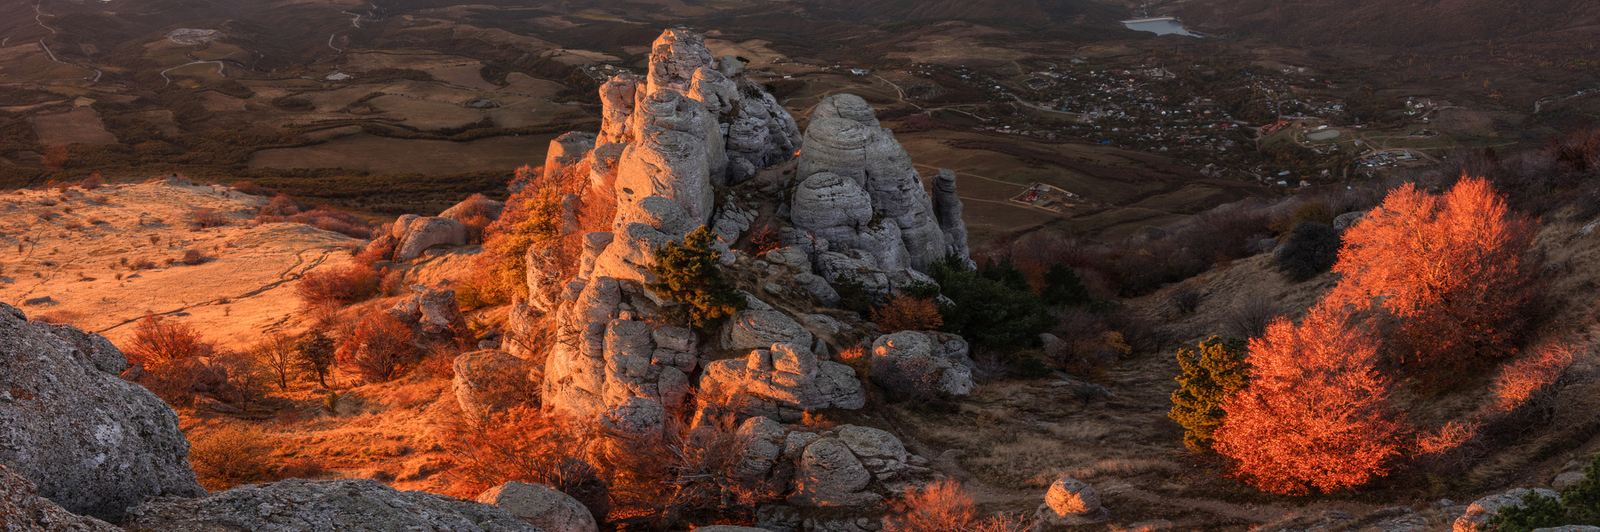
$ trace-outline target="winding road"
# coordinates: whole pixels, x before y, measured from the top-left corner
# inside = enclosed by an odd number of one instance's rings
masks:
[[[46,38],[41,38],[38,43],[42,49],[46,52],[49,59],[54,62],[86,70],[93,71],[93,76],[85,76],[84,79],[93,83],[98,82],[102,75],[100,70],[60,60],[54,54],[46,42]],[[51,32],[51,36],[58,35],[58,31],[42,22],[42,18],[46,16],[55,16],[47,14],[42,11],[40,3],[36,3],[32,6],[36,13],[35,22],[41,27]],[[5,41],[0,41],[0,46],[3,46]],[[5,39],[8,41],[9,37]]]

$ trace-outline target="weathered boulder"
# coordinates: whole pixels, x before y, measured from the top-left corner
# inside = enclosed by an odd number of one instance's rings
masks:
[[[818,361],[809,344],[780,344],[772,344],[769,349],[756,349],[746,357],[721,360],[707,364],[700,386],[698,420],[716,419],[720,414],[733,414],[739,419],[757,416],[764,416],[787,422],[799,421],[807,410],[829,408],[860,409],[865,403],[865,396],[852,368],[832,361]]]
[[[157,495],[196,496],[204,494],[186,458],[189,446],[178,426],[177,415],[168,405],[140,385],[122,380],[112,369],[127,365],[121,353],[95,335],[62,331],[60,327],[30,323],[19,309],[0,303],[0,419],[0,462],[36,485],[38,494],[74,513],[119,522],[125,510]],[[87,351],[79,345],[88,345],[94,352]]]
[[[812,334],[784,313],[772,310],[752,310],[737,312],[724,324],[721,335],[723,348],[738,351],[766,348],[779,343],[809,346],[814,342]]]
[[[640,95],[630,119],[630,129],[635,132],[635,138],[641,140],[647,135],[647,130],[652,127],[681,133],[687,138],[693,138],[697,146],[695,152],[701,159],[707,182],[720,184],[724,183],[727,161],[721,128],[716,118],[703,104],[677,91],[663,90]]]
[[[118,532],[122,530],[96,518],[76,515],[47,499],[38,496],[32,482],[11,472],[4,466],[0,464],[0,530],[23,532]]]
[[[601,86],[599,92],[602,103],[602,124],[600,133],[597,138],[597,145],[625,143],[634,140],[628,126],[630,118],[634,111],[638,88],[641,81],[633,73],[624,73],[615,76]]]
[[[913,397],[917,397],[940,393],[963,395],[969,394],[975,386],[970,368],[958,361],[946,356],[943,345],[937,345],[927,333],[914,331],[905,331],[879,337],[873,344],[871,359],[873,381],[887,389]]]
[[[462,412],[469,418],[480,418],[523,403],[536,396],[534,383],[528,381],[530,366],[528,362],[507,352],[495,350],[483,350],[463,354],[457,357],[453,364],[453,390]]]
[[[479,495],[476,500],[480,503],[495,505],[545,532],[596,532],[598,527],[589,509],[576,499],[550,486],[542,484],[530,484],[512,481],[490,489]]]
[[[790,217],[795,226],[839,244],[855,247],[861,246],[861,234],[873,216],[872,198],[854,181],[830,172],[818,172],[808,178],[797,187],[791,205]]]
[[[1552,488],[1558,491],[1581,482],[1586,478],[1586,474],[1582,471],[1568,471],[1558,475],[1553,479],[1551,484]]]
[[[846,425],[837,430],[838,437],[861,461],[863,465],[880,481],[890,480],[904,468],[909,455],[901,441],[892,434],[879,429],[850,425]]]
[[[844,443],[835,438],[823,437],[809,444],[801,455],[794,481],[794,493],[787,499],[790,504],[815,507],[872,505],[882,502],[882,496],[866,490],[873,476]]]
[[[415,258],[431,247],[443,245],[448,246],[456,246],[465,245],[468,241],[466,227],[457,221],[446,218],[434,217],[402,217],[394,224],[394,230],[400,234],[394,256],[396,261],[407,261]]]
[[[1052,484],[1046,495],[1046,501],[1038,508],[1037,515],[1046,522],[1055,525],[1075,525],[1104,521],[1109,514],[1102,505],[1099,495],[1093,488],[1078,480],[1070,477],[1062,477]]]
[[[371,479],[355,479],[322,481],[290,479],[272,483],[244,485],[200,498],[186,499],[164,498],[145,503],[129,511],[128,527],[134,530],[160,530],[166,532],[211,532],[223,530],[249,530],[253,532],[296,532],[324,530],[384,532],[402,530],[447,530],[457,532],[541,532],[537,528],[499,507],[418,491],[398,491]]]
[[[742,444],[741,461],[736,473],[745,478],[759,478],[769,473],[776,464],[782,453],[788,432],[783,426],[769,418],[761,416],[746,419],[737,430],[737,437]]]
[[[1335,229],[1344,230],[1354,225],[1364,218],[1366,212],[1362,211],[1343,213],[1333,219],[1333,226]]]
[[[398,301],[391,309],[391,313],[403,323],[421,333],[433,335],[446,335],[465,330],[465,321],[459,307],[454,289],[444,288],[432,288],[421,285],[411,286],[412,295]]]

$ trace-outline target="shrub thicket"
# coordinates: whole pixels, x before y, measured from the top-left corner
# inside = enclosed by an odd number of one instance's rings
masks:
[[[350,335],[342,341],[337,351],[338,360],[360,376],[367,383],[386,382],[400,376],[418,361],[421,352],[411,343],[412,331],[392,315],[386,312],[379,312],[362,319]]]
[[[931,299],[902,295],[892,297],[883,307],[873,308],[870,313],[870,320],[883,328],[886,334],[904,331],[936,330],[944,323],[937,303]]]
[[[969,268],[966,263],[957,257],[951,256],[933,265],[929,272],[939,285],[941,293],[954,303],[941,306],[944,330],[961,335],[978,348],[1006,352],[1012,352],[1033,344],[1041,333],[1048,331],[1054,322],[1045,306],[1027,286],[1026,282],[1007,261],[997,264],[991,263],[982,271]]]
[[[1064,264],[1056,263],[1051,266],[1044,276],[1044,289],[1041,294],[1041,298],[1045,304],[1052,306],[1077,306],[1086,305],[1093,302],[1089,292],[1076,272],[1070,267]]]
[[[980,519],[978,508],[972,497],[965,492],[957,482],[949,480],[940,480],[927,485],[920,489],[908,488],[903,498],[893,506],[892,513],[884,518],[883,531],[888,532],[1021,532],[1034,529],[1037,524],[1009,515],[998,515]]]
[[[1328,225],[1316,222],[1301,222],[1294,230],[1281,253],[1277,257],[1278,268],[1284,276],[1295,282],[1303,282],[1330,270],[1337,261],[1342,239],[1339,231]]]
[[[747,301],[724,277],[718,263],[721,253],[711,246],[717,236],[704,225],[685,236],[683,245],[673,241],[654,252],[654,263],[646,270],[657,278],[656,282],[646,283],[646,289],[667,300],[685,303],[679,307],[680,317],[697,328],[707,331],[714,330],[727,318],[746,307]]]
[[[353,264],[344,268],[311,271],[304,274],[295,287],[296,293],[307,307],[327,305],[347,305],[366,300],[379,294],[383,274],[367,266]]]
[[[1245,341],[1233,338],[1225,339],[1213,336],[1199,344],[1196,350],[1180,349],[1176,356],[1183,373],[1176,377],[1180,387],[1172,393],[1171,399],[1174,405],[1167,415],[1185,428],[1184,445],[1196,453],[1212,452],[1213,432],[1221,425],[1225,415],[1222,405],[1225,400],[1244,387],[1248,376],[1248,366],[1245,362],[1246,348]]]
[[[259,431],[227,425],[193,437],[188,459],[201,485],[209,491],[220,491],[242,484],[271,480],[270,455],[274,448]]]

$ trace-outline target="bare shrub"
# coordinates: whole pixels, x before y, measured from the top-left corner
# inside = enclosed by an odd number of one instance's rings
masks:
[[[1418,448],[1424,455],[1440,455],[1455,450],[1471,440],[1477,435],[1478,423],[1472,422],[1451,421],[1437,430],[1422,434],[1417,441]]]
[[[37,218],[43,221],[51,221],[56,219],[61,215],[55,211],[43,210],[36,213]]]
[[[866,347],[861,345],[857,345],[841,351],[837,356],[840,362],[854,369],[858,377],[867,378],[871,377],[871,358],[870,353]]]
[[[134,337],[124,350],[131,364],[139,364],[151,371],[179,360],[195,357],[207,357],[215,353],[215,348],[209,343],[204,341],[198,331],[187,324],[148,313],[136,326]]]
[[[91,176],[80,181],[79,186],[84,190],[94,190],[104,185],[106,180],[98,173],[93,173]]]
[[[273,332],[252,347],[250,353],[262,367],[266,369],[275,380],[280,390],[286,391],[293,375],[297,372],[298,368],[295,344],[295,339],[281,333]]]
[[[411,342],[412,331],[388,312],[377,312],[361,320],[352,333],[345,337],[338,350],[338,359],[368,383],[387,382],[401,375],[417,362],[420,352]]]
[[[472,424],[457,424],[446,435],[447,446],[459,466],[450,473],[454,478],[453,495],[472,498],[486,489],[511,481],[546,484],[572,496],[587,507],[598,523],[605,523],[612,506],[609,486],[587,459],[587,451],[594,440],[594,431],[588,424],[543,413],[536,408],[518,407]]]
[[[346,305],[370,299],[379,293],[381,278],[378,272],[360,265],[354,265],[341,269],[319,270],[304,274],[294,288],[304,304],[309,307],[327,304]]]
[[[1188,315],[1197,310],[1202,300],[1202,295],[1196,286],[1185,284],[1175,288],[1168,301],[1179,315]]]
[[[191,210],[190,215],[190,223],[193,228],[211,228],[229,225],[230,221],[224,216],[211,208],[196,207]]]
[[[1256,294],[1247,297],[1240,303],[1226,311],[1225,322],[1233,336],[1246,339],[1260,337],[1265,331],[1268,324],[1281,314],[1281,310],[1275,301],[1263,294]]]
[[[871,312],[871,321],[882,327],[885,333],[892,333],[904,331],[912,331],[935,330],[944,324],[937,304],[932,299],[914,297],[906,295],[896,295],[881,307],[875,308]]]
[[[270,455],[274,448],[259,431],[243,428],[229,424],[189,438],[191,442],[188,459],[203,487],[211,491],[223,490],[242,484],[267,480],[271,480]]]
[[[467,228],[469,241],[473,243],[482,243],[485,231],[492,223],[497,214],[491,200],[481,194],[473,194],[457,206],[458,211],[457,220]]]
[[[201,251],[197,249],[188,249],[180,260],[184,264],[192,266],[202,264],[208,261],[209,259],[203,255]]]
[[[1022,532],[1033,529],[1037,524],[1011,515],[998,515],[980,519],[977,507],[972,498],[954,480],[941,480],[927,485],[919,491],[915,488],[908,488],[903,498],[894,504],[890,515],[884,517],[883,532]]]

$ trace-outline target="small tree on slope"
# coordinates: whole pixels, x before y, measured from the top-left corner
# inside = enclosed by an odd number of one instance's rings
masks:
[[[681,311],[687,321],[697,328],[707,331],[713,330],[728,317],[746,307],[747,301],[723,276],[719,266],[720,252],[711,246],[716,237],[705,225],[685,236],[683,245],[673,242],[654,252],[654,263],[646,270],[657,278],[656,282],[646,283],[646,288],[664,299],[685,303]]]
[[[1372,369],[1377,358],[1376,341],[1361,326],[1352,324],[1345,306],[1323,303],[1313,307],[1298,327],[1283,318],[1272,323],[1263,337],[1249,341],[1249,360],[1251,377],[1247,387],[1224,402],[1225,418],[1215,433],[1215,450],[1237,461],[1237,472],[1250,483],[1268,492],[1297,495],[1315,491],[1328,492],[1355,487],[1387,472],[1386,463],[1398,453],[1399,416],[1388,403],[1390,383]]]
[[[1224,339],[1214,336],[1200,343],[1197,350],[1179,349],[1177,359],[1184,372],[1176,378],[1180,386],[1170,397],[1174,405],[1167,415],[1185,428],[1184,442],[1186,447],[1197,453],[1212,453],[1213,433],[1222,423],[1225,413],[1222,407],[1224,401],[1244,387],[1248,374],[1248,366],[1245,362],[1246,342],[1235,338]]]

